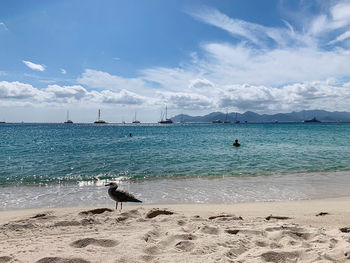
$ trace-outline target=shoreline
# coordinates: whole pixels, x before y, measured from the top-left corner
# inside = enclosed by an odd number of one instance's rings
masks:
[[[122,262],[295,262],[347,262],[350,258],[350,196],[346,197],[312,200],[223,204],[190,204],[134,205],[124,204],[122,211],[116,211],[113,206],[100,206],[14,210],[0,212],[0,262],[29,262],[46,263],[73,262],[84,263],[105,262],[109,263]]]
[[[155,180],[144,180],[136,182],[125,180],[118,181],[119,187],[133,194],[146,204],[155,205],[166,204],[229,204],[271,201],[298,200],[311,200],[342,197],[349,195],[350,191],[350,171],[343,172],[317,173],[305,173],[269,176],[243,177],[199,177],[175,179],[171,178],[159,178]],[[0,195],[0,211],[17,210],[31,208],[46,208],[84,206],[109,205],[111,201],[107,193],[107,189],[104,185],[105,180],[94,183],[56,184],[44,186],[11,186],[1,188]]]

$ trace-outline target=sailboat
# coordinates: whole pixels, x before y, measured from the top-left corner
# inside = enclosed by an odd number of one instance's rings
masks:
[[[140,120],[139,122],[136,117],[136,113],[135,111],[135,116],[133,121],[131,122],[134,124],[140,124]]]
[[[181,117],[180,123],[182,124],[186,122],[184,122],[183,114],[182,112]]]
[[[173,121],[172,120],[167,118],[167,107],[166,105],[165,116],[165,120],[162,118],[164,117],[162,113],[161,114],[161,120],[157,123],[162,124],[173,124]]]
[[[228,119],[228,111],[226,114],[224,123],[231,123]]]
[[[67,118],[65,122],[63,123],[68,124],[73,124],[73,121],[69,119],[69,112],[67,109]]]
[[[98,120],[93,123],[98,124],[104,124],[107,123],[103,120],[101,120],[101,111],[99,108],[98,113]]]
[[[236,111],[235,119],[235,123],[238,124],[241,122],[238,120],[237,119],[237,113]]]

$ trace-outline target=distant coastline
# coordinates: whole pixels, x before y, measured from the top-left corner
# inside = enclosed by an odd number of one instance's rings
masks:
[[[170,118],[174,123],[203,124],[213,123],[213,121],[221,120],[221,123],[216,123],[225,125],[232,124],[239,124],[252,123],[256,124],[261,123],[300,123],[315,118],[322,123],[350,123],[350,112],[341,112],[335,111],[333,112],[321,110],[305,110],[303,111],[287,113],[265,114],[261,114],[250,111],[242,113],[234,112],[228,113],[218,112],[214,112],[201,116],[194,116],[183,114],[176,115]],[[0,122],[0,124],[60,124],[65,122],[31,122],[33,121],[25,122],[24,121],[18,122],[5,121],[7,122]],[[111,125],[135,125],[140,123],[107,121],[107,122],[102,124]],[[146,122],[142,121],[142,125],[151,125],[158,124],[158,122]],[[74,124],[94,124],[94,122],[84,122],[74,121]]]
[[[182,121],[188,123],[210,123],[219,119],[222,123],[226,120],[233,122],[240,121],[240,124],[245,123],[298,123],[302,122],[306,120],[315,118],[321,122],[350,122],[350,112],[337,112],[339,111],[332,112],[321,110],[303,110],[303,111],[287,113],[265,114],[260,114],[250,111],[242,113],[233,112],[229,113],[217,112],[213,112],[203,116],[193,116],[181,114],[175,116],[171,118],[174,122],[178,122]]]

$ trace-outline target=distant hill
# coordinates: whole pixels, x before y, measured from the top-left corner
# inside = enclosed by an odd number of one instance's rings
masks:
[[[226,118],[226,113],[218,112],[213,112],[207,115],[201,116],[192,116],[181,114],[175,116],[171,118],[174,122],[178,122],[205,123],[209,123],[215,120],[221,120],[223,123],[226,119],[233,123],[236,119],[242,123],[246,121],[250,123],[256,123],[281,122],[301,122],[307,119],[311,119],[315,117],[322,122],[335,122],[339,121],[344,122],[350,122],[350,112],[330,112],[322,110],[303,110],[305,111],[286,113],[279,113],[270,115],[266,114],[259,114],[254,112],[248,111],[242,114],[237,112],[237,119],[236,117],[236,112],[228,113]]]

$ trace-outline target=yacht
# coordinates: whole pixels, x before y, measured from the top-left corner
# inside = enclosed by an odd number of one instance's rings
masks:
[[[219,119],[215,120],[211,122],[217,124],[219,123],[221,123],[223,122]]]
[[[135,116],[133,121],[131,122],[134,124],[140,124],[140,120],[139,122],[136,117],[136,113],[135,111]]]
[[[63,123],[68,124],[73,124],[73,121],[69,119],[69,111],[67,111],[67,118],[65,122]]]
[[[235,119],[235,123],[238,124],[241,122],[238,120],[237,119],[237,113],[236,111]]]
[[[98,113],[98,120],[93,123],[98,124],[105,124],[107,123],[103,120],[101,120],[101,111],[99,108]]]
[[[167,107],[166,105],[165,115],[165,119],[163,119],[164,115],[163,117],[163,113],[161,113],[161,120],[157,123],[162,124],[173,124],[173,121],[172,120],[167,118]]]
[[[228,111],[226,114],[224,123],[231,123],[229,119],[228,121]]]

